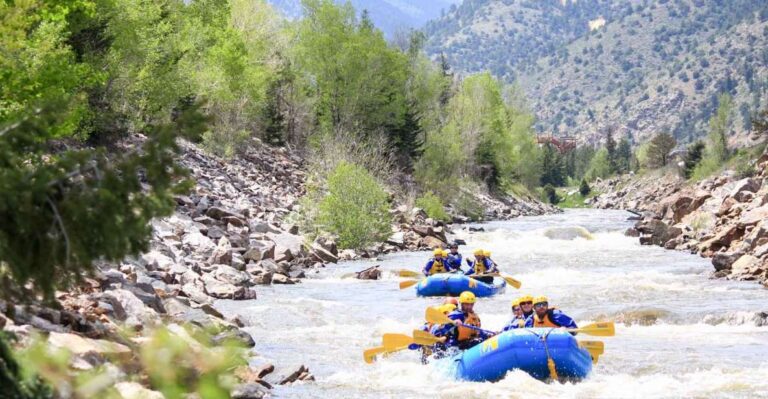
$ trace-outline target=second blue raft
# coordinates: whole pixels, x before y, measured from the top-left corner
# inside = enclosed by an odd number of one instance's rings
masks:
[[[473,293],[478,297],[489,297],[503,292],[506,286],[506,282],[502,279],[497,278],[498,284],[488,284],[474,279],[461,274],[437,274],[422,279],[416,286],[417,295],[422,296],[447,296],[445,295],[457,296],[465,291],[469,291]]]
[[[560,329],[541,328],[510,330],[493,337],[447,360],[452,361],[457,378],[472,381],[496,381],[503,378],[509,370],[520,369],[537,379],[545,380],[551,377],[547,364],[548,356],[554,361],[556,373],[561,380],[577,381],[586,378],[592,368],[592,360],[588,351],[579,347],[577,340],[569,333]]]

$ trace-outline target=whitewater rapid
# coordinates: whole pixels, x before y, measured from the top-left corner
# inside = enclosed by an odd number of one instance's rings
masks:
[[[753,319],[755,313],[768,311],[768,291],[756,283],[710,280],[711,262],[694,255],[639,245],[637,239],[622,235],[630,223],[625,212],[598,210],[573,210],[561,214],[479,224],[486,232],[457,231],[456,237],[465,239],[468,245],[459,248],[467,256],[477,247],[492,250],[493,258],[505,271],[523,283],[521,291],[509,287],[504,294],[479,301],[476,307],[486,329],[499,329],[508,321],[510,300],[524,293],[549,296],[550,302],[582,323],[606,318],[617,321],[617,336],[603,339],[606,350],[588,379],[576,384],[544,384],[516,370],[497,383],[475,383],[456,381],[439,365],[421,366],[415,352],[405,351],[367,366],[362,360],[362,350],[380,345],[383,332],[407,333],[421,325],[425,307],[440,302],[436,299],[415,297],[414,289],[398,290],[400,278],[386,272],[382,281],[364,281],[340,278],[343,274],[380,264],[384,270],[405,268],[418,271],[429,256],[428,252],[392,254],[379,261],[347,262],[326,268],[297,285],[260,287],[257,301],[219,301],[216,306],[228,315],[238,315],[247,323],[256,343],[251,364],[273,363],[288,370],[304,363],[318,380],[274,388],[275,397],[296,398],[412,398],[558,397],[571,398],[726,397],[743,398],[768,397],[768,326],[758,326]],[[588,230],[590,237],[585,237],[581,229],[570,235],[567,230],[578,227]]]

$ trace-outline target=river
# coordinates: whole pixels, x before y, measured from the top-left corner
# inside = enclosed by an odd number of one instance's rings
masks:
[[[340,278],[343,274],[379,264],[385,269],[407,268],[418,271],[429,256],[427,252],[391,254],[380,261],[347,262],[328,268],[297,285],[260,288],[258,300],[241,302],[221,301],[216,305],[227,315],[238,314],[252,327],[247,328],[257,342],[252,364],[307,365],[318,381],[277,387],[273,392],[276,397],[305,398],[417,398],[554,397],[577,398],[719,397],[768,397],[768,327],[757,327],[752,319],[755,312],[768,311],[768,291],[756,283],[710,280],[711,262],[694,255],[638,244],[638,239],[624,236],[623,231],[632,224],[623,211],[571,210],[559,214],[479,224],[486,232],[457,231],[457,237],[468,241],[460,250],[466,257],[478,246],[492,251],[492,257],[503,270],[524,283],[520,291],[509,286],[504,294],[488,299],[480,299],[475,308],[482,319],[484,328],[499,329],[510,319],[510,300],[524,293],[548,296],[551,303],[575,318],[580,324],[600,319],[616,320],[617,336],[603,338],[606,350],[587,380],[574,384],[544,384],[517,370],[498,383],[478,383],[455,381],[435,365],[421,366],[415,351],[405,351],[367,366],[362,359],[362,349],[378,346],[384,332],[408,332],[421,325],[425,307],[439,302],[439,298],[416,298],[413,287],[400,291],[397,284],[401,279],[388,273],[379,282]],[[580,226],[591,232],[593,239],[561,237],[550,238],[553,229]]]

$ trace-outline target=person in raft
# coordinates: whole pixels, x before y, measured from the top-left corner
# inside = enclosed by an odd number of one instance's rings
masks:
[[[458,244],[454,243],[449,244],[449,252],[446,258],[446,262],[447,266],[449,272],[462,271],[461,268],[463,260],[462,255],[458,251]]]
[[[520,304],[520,300],[519,298],[512,301],[511,305],[513,316],[512,320],[504,327],[502,331],[506,331],[519,328],[524,328],[527,320],[523,317],[523,313]]]
[[[533,306],[533,300],[534,298],[530,295],[525,295],[519,298],[519,302],[522,313],[523,319],[526,320],[531,317],[534,313]]]
[[[526,320],[526,327],[533,327],[537,328],[546,327],[552,327],[556,328],[560,327],[569,328],[579,328],[573,319],[554,307],[549,307],[548,302],[548,298],[544,296],[539,296],[534,299],[534,312],[533,316]]]
[[[485,255],[485,251],[481,249],[474,250],[474,254],[475,260],[473,261],[467,258],[467,262],[470,268],[464,275],[479,275],[489,273],[497,273],[498,271],[497,267]],[[493,276],[484,276],[480,277],[472,277],[485,283],[492,284],[493,282]]]
[[[444,338],[443,343],[439,343],[431,347],[414,344],[409,344],[408,349],[413,350],[421,350],[421,360],[422,364],[427,364],[429,356],[436,352],[440,355],[444,352],[446,348],[444,344],[445,340]],[[441,304],[433,307],[439,310],[444,314],[447,315],[456,310],[458,303],[456,298],[448,298]],[[421,329],[423,331],[429,332],[434,335],[439,337],[441,336],[440,325],[437,325],[430,322],[425,322]]]
[[[435,274],[448,272],[447,266],[445,262],[444,255],[444,251],[439,248],[433,251],[433,258],[430,259],[423,270],[423,272],[426,276],[430,276]]]
[[[476,302],[476,297],[471,291],[463,291],[459,297],[459,308],[455,311],[448,314],[448,318],[452,319],[454,324],[449,324],[443,325],[434,330],[435,335],[441,335],[446,338],[445,341],[446,346],[452,347],[456,347],[461,350],[468,349],[493,336],[485,332],[465,327],[468,326],[481,327],[481,322],[480,318],[474,311],[474,305]]]

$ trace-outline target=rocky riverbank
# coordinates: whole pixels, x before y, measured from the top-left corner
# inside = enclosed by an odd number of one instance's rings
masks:
[[[662,246],[666,248],[689,251],[712,259],[714,269],[713,277],[757,281],[768,287],[768,150],[756,162],[756,172],[754,176],[741,178],[731,171],[694,183],[687,182],[673,173],[638,177],[626,175],[600,182],[594,186],[596,190],[603,193],[592,200],[591,204],[597,208],[630,210],[638,213],[638,223],[627,234],[639,237],[641,244]]]
[[[103,366],[114,353],[136,353],[139,344],[125,338],[120,332],[125,327],[138,336],[158,326],[165,326],[180,339],[190,339],[182,325],[213,333],[209,346],[233,340],[247,347],[254,347],[256,338],[240,329],[245,326],[240,319],[227,319],[213,306],[216,299],[246,300],[258,298],[258,285],[297,284],[310,273],[337,261],[373,257],[394,251],[427,249],[445,246],[451,226],[431,219],[420,209],[395,204],[393,211],[393,234],[387,241],[359,251],[339,250],[332,237],[321,237],[308,243],[297,226],[286,222],[286,217],[297,209],[298,201],[304,193],[306,170],[302,159],[281,148],[273,148],[255,143],[247,153],[234,160],[223,160],[209,155],[190,143],[182,144],[181,161],[196,183],[191,193],[176,198],[178,208],[172,216],[152,222],[153,234],[150,252],[115,264],[101,264],[95,274],[70,291],[57,293],[54,306],[1,304],[0,327],[21,338],[22,343],[35,332],[43,332],[52,347],[74,348],[72,364],[81,370]],[[272,385],[314,378],[303,364],[297,369],[284,369],[267,378],[275,366],[264,366],[237,372],[246,385],[238,388],[236,397],[263,397]],[[537,215],[557,210],[536,200],[511,198],[498,199],[483,195],[477,197],[485,209],[486,218],[505,219],[523,215]],[[116,384],[126,378],[115,377],[116,387],[124,397],[151,397],[149,392],[136,383]],[[456,215],[454,222],[470,221],[465,217]]]

